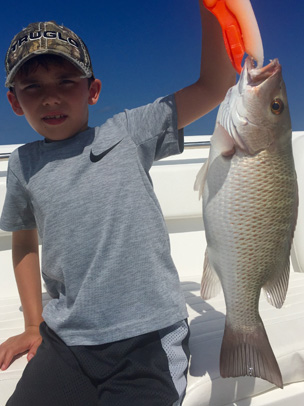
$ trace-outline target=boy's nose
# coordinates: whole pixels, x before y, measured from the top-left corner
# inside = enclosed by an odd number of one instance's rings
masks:
[[[61,100],[60,96],[56,90],[49,89],[45,91],[43,98],[43,105],[47,106],[48,105],[56,105],[60,104]]]

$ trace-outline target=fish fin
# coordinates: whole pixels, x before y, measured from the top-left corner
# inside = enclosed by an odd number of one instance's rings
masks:
[[[233,139],[230,135],[228,131],[221,125],[218,122],[211,138],[211,145],[223,155],[223,156],[227,157],[231,157],[235,152],[235,143]]]
[[[194,188],[195,191],[199,191],[199,199],[202,197],[205,183],[207,175],[209,164],[209,158],[203,165],[200,169],[196,177]]]
[[[219,293],[221,292],[221,283],[219,278],[215,271],[210,264],[207,249],[205,253],[204,267],[203,274],[201,282],[201,297],[205,300],[207,300],[215,296]]]
[[[267,301],[273,306],[277,308],[281,308],[285,300],[287,292],[289,279],[290,267],[290,262],[289,257],[281,273],[278,273],[278,276],[274,279],[266,283],[263,287],[266,297]]]
[[[235,144],[233,139],[222,125],[217,124],[215,128],[214,132],[211,138],[211,145],[221,153],[225,157],[231,157],[235,152]],[[209,165],[209,158],[203,165],[197,174],[194,186],[194,190],[199,192],[199,199],[202,197],[208,171]]]
[[[277,362],[269,342],[265,329],[261,320],[256,329],[249,333],[247,332],[232,329],[229,325],[226,319],[226,322],[220,357],[220,373],[223,378],[230,377],[249,376],[258,377],[268,381],[283,389],[283,383],[281,373]]]

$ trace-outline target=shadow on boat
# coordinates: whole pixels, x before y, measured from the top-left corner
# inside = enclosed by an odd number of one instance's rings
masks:
[[[189,383],[191,392],[191,376],[196,377],[202,377],[201,385],[210,392],[209,406],[235,405],[235,401],[242,399],[242,406],[249,406],[252,400],[247,398],[254,391],[255,383],[255,378],[249,377],[225,378],[221,378],[219,368],[220,351],[225,323],[225,308],[223,308],[223,301],[217,298],[210,300],[211,304],[203,300],[200,296],[200,284],[193,282],[189,282],[183,281],[181,285],[184,292],[189,311],[191,314],[190,330],[191,332],[189,344],[191,356],[189,371],[190,376]],[[218,310],[211,305],[220,304],[219,308],[224,312]],[[197,314],[196,318],[193,312]],[[197,385],[197,379],[194,384]]]

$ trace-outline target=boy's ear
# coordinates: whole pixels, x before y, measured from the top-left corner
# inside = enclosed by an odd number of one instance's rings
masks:
[[[89,93],[88,104],[91,105],[95,105],[97,102],[98,101],[101,90],[102,85],[100,80],[98,79],[94,79],[91,84],[89,89]]]
[[[16,115],[20,116],[24,115],[24,113],[20,105],[16,96],[13,92],[9,90],[7,93],[7,97],[10,104],[13,110]]]

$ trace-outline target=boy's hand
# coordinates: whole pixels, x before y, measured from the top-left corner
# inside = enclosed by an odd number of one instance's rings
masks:
[[[30,326],[21,334],[11,337],[0,345],[0,367],[2,371],[6,370],[10,366],[12,362],[20,356],[27,352],[28,352],[27,359],[29,361],[35,356],[37,349],[41,343],[42,339],[39,330],[39,326]]]

